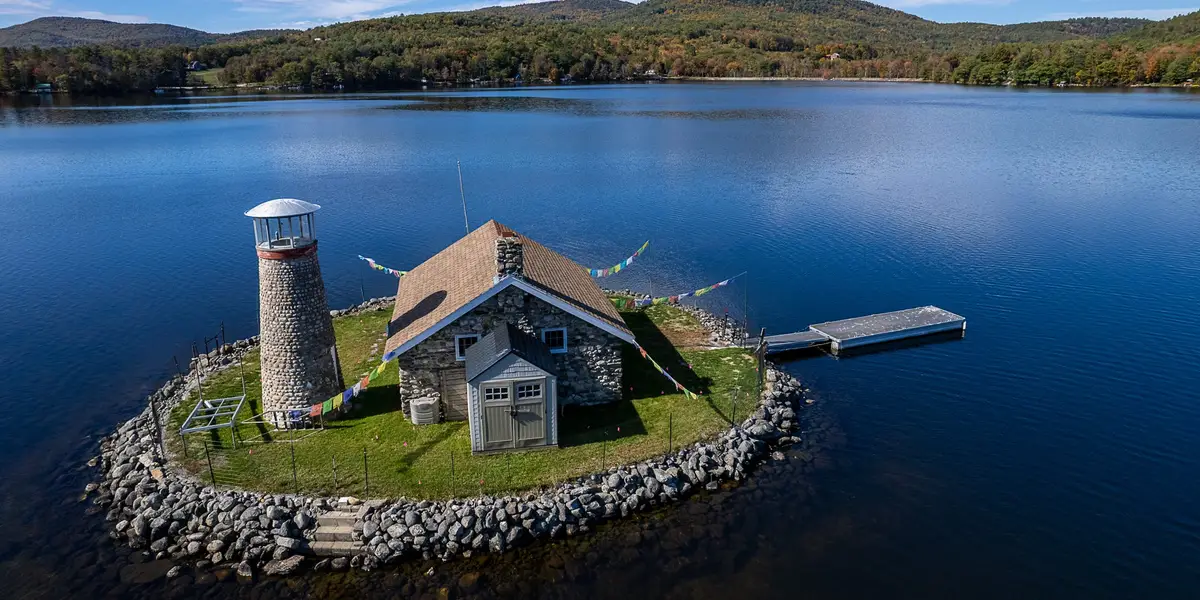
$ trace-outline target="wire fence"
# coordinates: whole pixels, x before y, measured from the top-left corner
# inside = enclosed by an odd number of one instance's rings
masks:
[[[343,442],[329,444],[328,431],[294,439],[240,440],[235,446],[229,432],[182,435],[167,446],[197,479],[217,487],[330,496],[440,498],[503,494],[536,487],[556,485],[643,459],[670,456],[700,438],[694,422],[680,429],[687,418],[688,403],[681,401],[646,432],[615,427],[551,449],[476,455],[466,448],[435,438],[426,443],[410,442],[401,446],[373,441],[353,447]],[[728,391],[716,406],[725,427],[734,425],[753,411],[753,389],[736,388]]]

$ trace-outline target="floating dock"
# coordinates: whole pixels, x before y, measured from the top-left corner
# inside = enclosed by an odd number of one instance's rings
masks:
[[[966,321],[964,317],[934,306],[916,308],[810,325],[808,330],[764,337],[767,355],[826,346],[835,354],[843,350],[955,331],[965,331]],[[753,342],[757,338],[751,338],[747,341]]]

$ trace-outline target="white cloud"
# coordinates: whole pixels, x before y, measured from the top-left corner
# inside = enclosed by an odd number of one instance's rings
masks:
[[[29,19],[50,16],[61,16],[78,17],[128,23],[144,23],[149,22],[149,18],[141,15],[115,14],[106,13],[99,11],[56,8],[50,0],[0,0],[0,15],[8,15],[22,17]]]
[[[57,16],[63,16],[78,17],[103,20],[124,23],[147,23],[151,21],[148,17],[140,15],[112,14],[98,11],[90,11],[86,10],[80,11],[70,10],[56,11]]]
[[[1006,5],[1011,4],[1013,0],[879,0],[878,3],[884,5],[894,8],[901,9],[917,8],[928,6],[961,5]]]
[[[1109,11],[1094,13],[1054,13],[1047,16],[1047,20],[1060,20],[1073,18],[1092,17],[1121,18],[1141,18],[1155,20],[1165,20],[1173,17],[1198,11],[1200,8],[1167,8],[1165,9],[1136,9]]]
[[[300,20],[313,21],[352,20],[370,18],[382,11],[405,3],[404,1],[390,0],[334,0],[330,1],[314,0],[236,0],[239,6],[236,10],[243,12],[281,14]]]

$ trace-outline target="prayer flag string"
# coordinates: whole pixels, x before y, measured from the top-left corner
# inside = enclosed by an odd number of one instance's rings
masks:
[[[378,270],[396,276],[397,278],[405,276],[408,272],[389,268],[381,265],[377,263],[371,258],[358,255],[358,258],[367,262],[372,269]]]
[[[694,400],[699,396],[692,392],[685,387],[673,377],[647,353],[645,349],[635,342],[632,343],[637,349],[642,357],[649,361],[657,371],[673,383],[675,388],[682,393],[690,400]]]
[[[612,299],[617,308],[623,310],[631,308],[663,304],[676,304],[680,299],[691,296],[702,296],[714,290],[728,285],[734,280],[746,274],[746,271],[725,280],[697,290],[676,295],[653,298],[630,298],[620,297]]]
[[[586,269],[592,277],[606,277],[618,273],[629,266],[638,257],[647,249],[650,242],[646,241],[637,251],[627,258],[616,265],[612,267],[604,269]]]

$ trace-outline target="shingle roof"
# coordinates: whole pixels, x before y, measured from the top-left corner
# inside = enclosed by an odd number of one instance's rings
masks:
[[[386,350],[390,352],[421,335],[487,292],[496,284],[495,243],[496,238],[514,236],[520,239],[523,249],[524,281],[558,298],[571,307],[632,336],[618,311],[583,267],[561,255],[495,221],[491,220],[411,270],[400,280]]]
[[[540,340],[505,321],[505,325],[489,333],[466,351],[466,381],[471,382],[510,353],[516,355],[549,374],[556,374],[556,364],[548,347]]]

